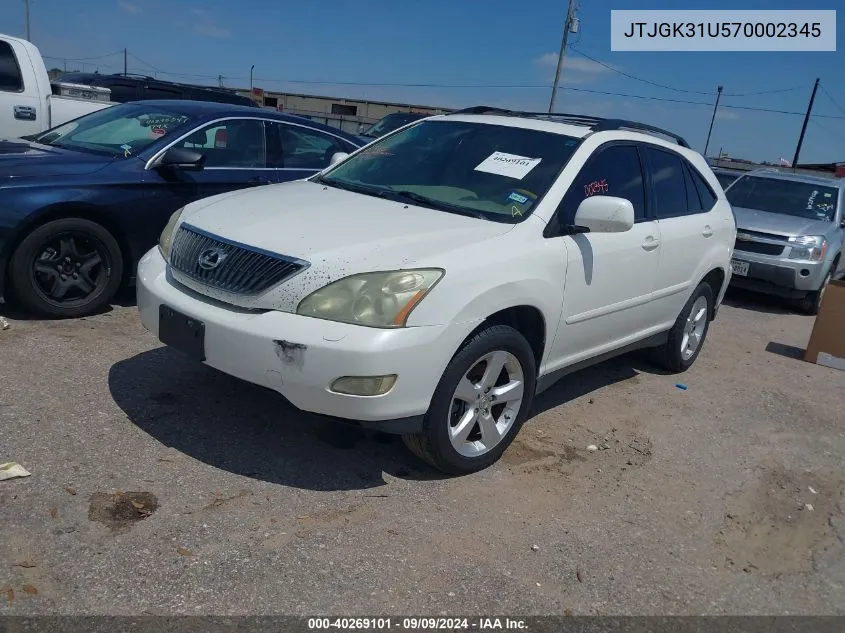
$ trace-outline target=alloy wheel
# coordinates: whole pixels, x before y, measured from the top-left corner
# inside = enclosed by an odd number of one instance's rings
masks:
[[[453,396],[447,422],[450,441],[457,452],[464,457],[478,457],[495,448],[509,432],[517,418],[523,401],[525,382],[523,369],[517,358],[509,352],[498,350],[484,355],[475,362],[459,381]]]

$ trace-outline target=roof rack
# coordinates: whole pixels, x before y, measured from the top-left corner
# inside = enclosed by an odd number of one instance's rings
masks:
[[[646,124],[622,119],[611,119],[579,114],[536,112],[518,111],[488,106],[473,106],[450,112],[449,114],[486,114],[504,116],[526,117],[540,119],[544,119],[578,125],[588,125],[593,132],[628,129],[627,130],[647,132],[667,137],[675,141],[681,146],[687,148],[691,147],[684,138],[672,132]]]

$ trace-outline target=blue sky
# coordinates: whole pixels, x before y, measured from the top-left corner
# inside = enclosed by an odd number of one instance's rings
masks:
[[[226,86],[247,86],[250,66],[255,63],[255,85],[268,89],[457,107],[479,103],[535,110],[547,109],[567,0],[326,0],[319,2],[276,0],[31,0],[32,38],[52,65],[89,71],[122,72],[122,54],[103,57],[128,47],[130,71],[201,83],[216,83],[213,77],[223,74]],[[712,103],[715,86],[722,83],[726,94],[797,88],[786,92],[748,97],[723,97],[722,104],[804,112],[815,76],[843,109],[845,105],[845,51],[839,37],[836,53],[638,53],[610,51],[610,9],[740,8],[745,9],[832,9],[839,0],[764,0],[688,2],[643,0],[583,0],[578,13],[582,27],[565,62],[558,110],[640,120],[677,131],[702,151],[713,107],[633,97],[647,97]],[[801,116],[720,107],[711,141],[711,152],[722,148],[731,155],[760,160],[791,159],[802,122]],[[813,112],[838,118],[813,117],[808,129],[801,162],[845,161],[845,113],[820,89]],[[5,0],[0,6],[0,24],[7,33],[20,36],[24,31],[23,0]],[[578,55],[578,51],[638,77],[690,92],[668,90],[630,79]],[[291,82],[346,82],[364,84],[427,84],[414,86],[296,83]],[[457,87],[453,84],[493,86],[531,85],[537,88]]]

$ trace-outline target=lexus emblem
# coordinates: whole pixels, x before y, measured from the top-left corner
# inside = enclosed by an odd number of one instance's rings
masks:
[[[227,255],[221,248],[207,248],[201,252],[198,257],[197,262],[200,268],[204,270],[212,270],[218,267],[227,256]]]

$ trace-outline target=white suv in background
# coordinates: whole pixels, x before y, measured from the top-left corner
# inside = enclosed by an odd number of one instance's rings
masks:
[[[720,185],[703,158],[672,133],[636,123],[571,115],[541,115],[478,107],[426,119],[381,138],[313,178],[221,195],[194,202],[174,214],[157,247],[143,256],[138,269],[138,305],[144,325],[165,343],[233,376],[276,390],[298,408],[403,435],[412,451],[446,473],[464,473],[484,468],[499,458],[530,413],[534,396],[564,374],[634,348],[655,347],[658,360],[672,371],[684,371],[695,361],[728,283],[736,225]]]

